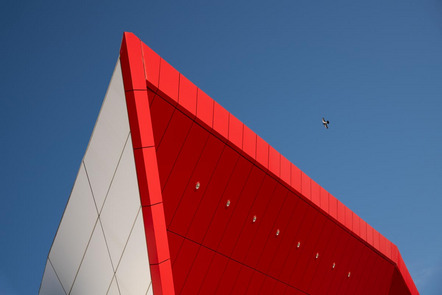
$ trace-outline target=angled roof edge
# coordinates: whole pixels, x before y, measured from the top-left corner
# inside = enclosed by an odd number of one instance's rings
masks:
[[[276,179],[345,229],[358,239],[389,261],[393,263],[402,276],[411,294],[419,294],[416,287],[396,245],[382,235],[288,160],[248,127],[180,73],[132,33],[124,32],[120,54],[126,97],[128,92],[135,93],[148,90],[155,94],[160,96],[179,109],[221,140],[268,172],[274,175]],[[154,146],[150,115],[143,112],[143,114],[135,114],[138,120],[145,121],[144,116],[148,118],[150,127],[139,130],[143,126],[139,124],[131,124],[132,137],[134,148]],[[147,202],[155,205],[155,200]],[[140,134],[134,138],[134,133]]]

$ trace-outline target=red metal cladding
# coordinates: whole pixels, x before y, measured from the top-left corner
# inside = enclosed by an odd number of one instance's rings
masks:
[[[315,181],[311,180],[311,199],[314,204],[319,207],[320,207],[321,199],[321,188]]]
[[[239,120],[197,87],[132,34],[125,33],[120,55],[140,193],[150,262],[154,294],[248,294],[419,294],[396,247],[253,132]]]
[[[148,96],[153,96],[154,94],[149,91],[126,91],[126,100],[127,108],[129,115],[129,122],[131,130],[132,142],[134,148],[150,147],[155,145],[153,132],[152,127],[151,112],[150,112]]]
[[[291,176],[291,164],[285,157],[281,155],[281,176],[280,176],[283,181],[290,186]]]
[[[161,59],[160,66],[159,82],[158,93],[164,98],[168,97],[172,103],[176,104],[178,101],[179,84],[180,80],[180,76],[179,72],[163,59]]]
[[[170,104],[160,97],[156,96],[153,100],[150,106],[151,113],[151,117],[153,128],[154,143],[158,149],[164,136],[165,131],[167,130],[172,118],[175,108]],[[175,120],[178,118],[174,118],[174,122]],[[185,124],[186,126],[189,124]],[[179,117],[183,118],[182,116]]]
[[[180,74],[179,85],[178,102],[182,109],[189,117],[193,119],[196,115],[197,101],[197,87],[184,76]]]
[[[123,35],[123,39],[122,44],[120,51],[120,56],[121,66],[123,77],[123,82],[125,91],[134,90],[146,90],[146,85],[144,73],[144,69],[142,59],[141,41],[132,33],[125,32]]]
[[[301,172],[301,178],[302,182],[301,187],[301,192],[304,197],[310,200],[312,200],[311,187],[311,179],[303,172]]]
[[[234,116],[230,114],[229,121],[229,125],[228,138],[230,142],[241,150],[241,149],[243,145],[243,138],[244,124],[238,119]]]
[[[256,152],[256,156],[255,158],[257,162],[266,168],[268,168],[269,160],[269,147],[268,143],[264,141],[261,137],[257,136]]]
[[[143,62],[145,74],[145,79],[147,83],[147,87],[151,89],[156,92],[158,89],[159,84],[159,80],[160,66],[161,60],[160,56],[153,51],[153,50],[143,43],[142,44],[142,50]]]
[[[149,262],[152,264],[158,264],[170,258],[170,254],[165,222],[164,217],[164,212],[163,205],[164,204],[160,203],[155,205],[142,207],[143,216],[146,233],[147,244],[149,248]]]
[[[199,204],[204,197],[207,187],[209,186],[212,179],[213,172],[216,168],[222,153],[224,145],[217,139],[213,137],[209,137],[204,149],[201,154],[197,164],[194,169],[185,190],[180,199],[168,228],[172,231],[184,236],[187,232],[193,217],[194,216]]]
[[[238,159],[238,154],[228,147],[223,150],[218,166],[217,166],[210,183],[205,192],[205,196],[201,201],[194,215],[190,226],[186,234],[188,238],[201,244],[206,233],[217,207],[220,202],[226,187],[231,179],[234,170],[237,165]],[[227,201],[221,205],[227,206]]]
[[[254,270],[248,267],[243,266],[240,271],[239,275],[237,276],[235,284],[232,290],[232,294],[239,295],[247,294],[246,293],[251,280],[254,273]]]
[[[200,247],[199,251],[193,263],[191,268],[188,272],[181,294],[187,294],[192,295],[197,294],[199,289],[203,282],[204,278],[205,277],[201,274],[205,274],[209,270],[210,264],[215,254],[215,252],[204,247]]]
[[[201,274],[203,278],[203,282],[200,287],[198,293],[194,294],[214,294],[217,288],[220,283],[221,278],[223,275],[229,261],[229,259],[222,255],[215,253],[214,257],[213,257],[209,267],[207,273]]]
[[[281,165],[281,156],[273,147],[269,146],[269,170],[273,173],[278,177],[280,177]]]
[[[220,105],[215,101],[214,102],[213,125],[213,129],[219,134],[220,134],[222,138],[228,138],[229,126],[229,116],[230,114]]]
[[[256,156],[256,155],[257,135],[249,128],[248,127],[244,125],[244,129],[243,144],[242,148],[244,153],[250,157],[254,160]]]
[[[180,294],[182,289],[184,285],[190,270],[196,258],[201,246],[189,240],[185,239],[180,249],[177,257],[172,266],[174,277],[175,293]]]
[[[297,167],[293,164],[291,164],[291,178],[290,183],[291,187],[295,189],[297,192],[301,193],[302,189],[302,171]]]
[[[214,127],[213,126],[214,101],[205,93],[201,90],[197,88],[197,119],[203,123],[210,128]]]

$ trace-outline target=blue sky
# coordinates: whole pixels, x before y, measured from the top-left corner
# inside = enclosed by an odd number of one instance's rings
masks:
[[[1,202],[0,227],[0,294],[35,294],[38,290],[47,256],[95,122],[116,61],[123,31],[133,32],[188,78],[250,127],[291,161],[375,228],[397,245],[421,294],[442,294],[442,222],[440,217],[442,210],[442,3],[436,0],[366,1],[237,1],[181,1],[177,3],[170,1],[4,1],[0,3],[1,64],[0,71]],[[330,130],[325,130],[321,124],[322,115],[330,121]]]

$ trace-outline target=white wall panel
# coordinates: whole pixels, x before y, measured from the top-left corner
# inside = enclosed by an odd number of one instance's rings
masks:
[[[98,216],[83,164],[80,169],[59,227],[53,244],[49,256],[54,268],[60,279],[65,290],[70,290],[76,273],[80,265],[83,256],[92,233],[93,229],[98,217]]]
[[[107,249],[102,229],[100,223],[98,222],[94,230],[93,234],[77,276],[75,280],[70,294],[74,295],[76,294],[80,295],[89,294],[105,294],[109,288],[114,274]]]
[[[84,158],[95,199],[99,212],[102,206],[112,178],[129,132],[129,126],[123,84],[120,64],[119,60],[116,66],[98,118]]]
[[[141,209],[137,217],[135,225],[131,234],[127,245],[124,251],[120,264],[117,268],[116,275],[120,289],[121,295],[132,294],[145,294],[150,284],[151,280],[148,256],[146,244],[143,220]]]
[[[57,295],[66,294],[61,284],[58,279],[52,266],[49,260],[47,260],[46,266],[43,277],[42,282],[39,293],[41,295]]]
[[[120,295],[116,281],[115,276],[112,281],[111,285],[108,291],[107,295]]]
[[[126,244],[131,230],[133,226],[139,209],[141,205],[140,200],[134,160],[132,143],[129,137],[120,161],[100,216],[104,231],[106,240],[110,251],[113,264],[116,269],[124,248]]]
[[[151,285],[150,283],[148,291],[147,290],[146,295],[153,295],[152,283]]]

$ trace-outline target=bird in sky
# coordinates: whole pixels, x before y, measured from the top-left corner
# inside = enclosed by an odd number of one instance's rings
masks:
[[[329,121],[326,121],[323,117],[322,119],[322,123],[327,130],[328,128]]]

